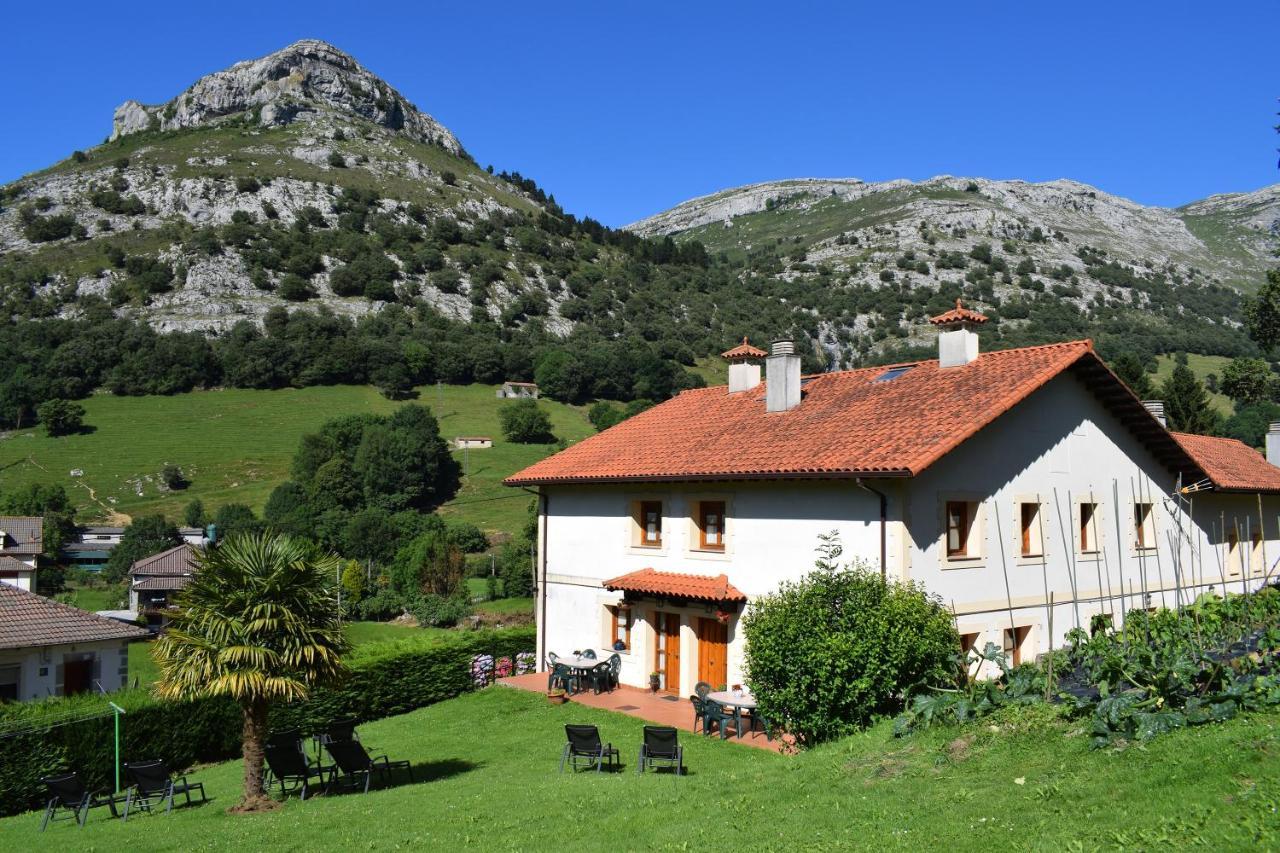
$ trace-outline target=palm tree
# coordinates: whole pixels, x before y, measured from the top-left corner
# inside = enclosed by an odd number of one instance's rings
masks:
[[[322,555],[311,546],[281,534],[256,533],[237,536],[198,555],[193,578],[178,598],[167,632],[157,641],[154,653],[161,675],[156,692],[164,698],[183,699],[222,695],[233,697],[243,711],[242,749],[244,761],[244,791],[235,811],[253,811],[275,805],[263,792],[262,775],[269,703],[306,698],[313,686],[338,681],[347,671],[341,657],[348,647],[339,623],[337,596],[331,584],[339,560],[335,555]]]

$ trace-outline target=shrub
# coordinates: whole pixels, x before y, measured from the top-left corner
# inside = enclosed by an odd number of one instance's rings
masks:
[[[405,599],[391,587],[380,587],[373,593],[363,598],[359,603],[357,610],[362,619],[373,621],[386,621],[402,615],[406,610]]]
[[[499,417],[503,434],[508,441],[519,443],[547,443],[555,440],[552,434],[550,418],[534,399],[525,398],[503,406],[499,409]]]
[[[341,153],[333,150],[328,157],[328,163],[331,167],[338,168],[345,168],[346,164],[345,159]]]
[[[905,695],[925,685],[947,683],[952,677],[952,659],[959,642],[950,615],[941,602],[915,584],[886,580],[863,564],[839,566],[836,562],[841,549],[833,533],[823,537],[817,569],[798,582],[785,582],[779,590],[755,601],[743,622],[747,641],[746,674],[764,716],[781,724],[805,747],[838,737],[883,715],[900,710]]]
[[[61,436],[78,432],[83,429],[83,420],[85,413],[85,409],[77,403],[55,398],[46,401],[37,407],[37,416],[44,425],[47,432],[50,436]]]
[[[258,180],[252,176],[242,176],[236,178],[235,183],[236,189],[238,193],[254,193],[258,191],[261,186]]]
[[[172,464],[168,464],[163,467],[161,474],[161,479],[168,488],[172,490],[178,490],[184,488],[188,485],[188,481],[181,469],[178,465]]]
[[[464,589],[450,596],[427,594],[414,599],[410,604],[409,611],[417,620],[420,627],[438,627],[442,628],[453,627],[471,614],[472,608]]]

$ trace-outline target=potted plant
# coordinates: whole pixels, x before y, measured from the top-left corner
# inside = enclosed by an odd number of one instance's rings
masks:
[[[566,692],[563,688],[555,688],[546,692],[547,697],[550,703],[558,705],[565,704],[569,698]]]
[[[650,673],[649,678],[649,685],[651,692],[656,693],[660,687],[661,674],[655,671]]]
[[[733,611],[721,609],[715,611],[715,617],[719,623],[728,625],[733,615]]]

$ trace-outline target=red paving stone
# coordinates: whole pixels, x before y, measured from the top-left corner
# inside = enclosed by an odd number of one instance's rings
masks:
[[[625,714],[659,724],[672,726],[689,732],[693,732],[693,712],[688,697],[671,697],[624,685],[610,692],[595,694],[589,691],[572,695],[570,701],[586,706]],[[547,674],[543,672],[508,677],[497,680],[499,685],[541,693],[546,692]],[[769,740],[758,730],[739,739],[730,735],[729,741],[759,748],[780,752],[784,744],[779,739]]]

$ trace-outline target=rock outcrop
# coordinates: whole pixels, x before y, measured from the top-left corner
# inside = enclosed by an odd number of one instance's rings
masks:
[[[263,58],[239,62],[225,70],[206,75],[181,94],[164,104],[148,106],[130,99],[115,110],[112,139],[151,128],[166,130],[208,125],[229,116],[250,113],[264,126],[281,125],[314,117],[325,112],[346,113],[402,133],[418,141],[435,144],[452,153],[462,153],[461,145],[449,130],[405,99],[399,92],[362,67],[354,58],[324,41],[302,40]]]

